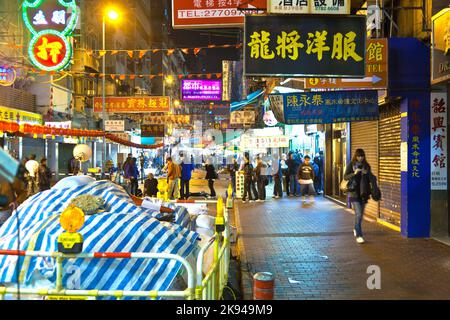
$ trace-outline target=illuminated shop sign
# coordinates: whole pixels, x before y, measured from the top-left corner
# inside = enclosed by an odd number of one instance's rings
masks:
[[[16,78],[16,73],[15,69],[11,67],[1,66],[0,67],[0,85],[3,86],[9,86],[13,84]]]
[[[25,0],[22,6],[24,23],[32,35],[28,48],[28,53],[33,64],[41,70],[50,71],[57,71],[65,68],[71,60],[73,52],[71,43],[69,39],[76,26],[78,16],[78,12],[75,0],[70,0],[66,1],[62,0]]]

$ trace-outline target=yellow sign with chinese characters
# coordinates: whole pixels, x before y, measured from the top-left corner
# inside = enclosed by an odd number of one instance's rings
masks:
[[[43,119],[42,115],[35,113],[30,112],[17,109],[0,106],[0,121],[6,121],[15,122],[21,124],[31,124],[35,125],[37,124],[41,125],[43,123]]]
[[[365,28],[365,16],[314,16],[304,15],[300,18],[290,15],[270,15],[268,16],[246,16],[244,54],[245,74],[253,76],[296,76],[353,77],[364,76],[365,53],[364,53],[366,37]]]

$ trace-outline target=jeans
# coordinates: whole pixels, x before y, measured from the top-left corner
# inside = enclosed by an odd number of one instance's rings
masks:
[[[236,176],[231,176],[231,181],[233,193],[234,196],[236,193]]]
[[[282,177],[278,176],[275,176],[274,179],[275,184],[274,187],[274,196],[277,196],[282,197],[283,193],[282,188]]]
[[[190,194],[189,189],[190,180],[183,180],[182,178],[181,183],[181,197],[182,199],[186,199],[189,198]]]
[[[261,200],[265,200],[266,196],[265,182],[266,180],[264,176],[260,176],[257,178],[258,192],[258,199]]]
[[[290,194],[298,196],[300,191],[300,186],[297,180],[296,175],[290,175]]]
[[[179,179],[177,177],[176,179],[170,180],[169,181],[169,191],[168,189],[170,199],[178,199],[179,197],[179,189],[178,184]]]
[[[214,187],[214,179],[208,179],[208,184],[210,191],[210,195],[211,197],[215,197],[216,195],[216,193]]]
[[[130,194],[135,195],[137,194],[138,186],[138,182],[137,178],[131,177],[130,178]]]
[[[243,200],[244,202],[247,198],[247,194],[249,198],[249,200],[253,200],[252,196],[252,192],[251,187],[252,182],[250,177],[245,177],[244,182],[244,189]]]
[[[37,177],[33,177],[29,176],[28,178],[28,182],[27,186],[28,196],[31,196],[38,192],[39,192],[38,184],[38,180]]]
[[[313,184],[301,184],[300,187],[300,192],[302,196],[305,196],[307,194],[311,196],[315,194],[316,193],[314,188]]]
[[[366,204],[361,202],[352,202],[352,205],[355,212],[355,226],[354,228],[356,232],[356,236],[358,237],[362,237],[363,236],[362,231],[362,227],[361,227],[364,211]]]

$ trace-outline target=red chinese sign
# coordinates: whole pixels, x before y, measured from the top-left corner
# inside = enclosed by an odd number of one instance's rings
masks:
[[[162,112],[168,112],[170,109],[170,97],[160,96],[140,97],[134,96],[136,97],[106,97],[105,102],[106,113],[139,113]],[[94,97],[94,112],[98,113],[102,113],[102,97]]]
[[[431,115],[430,119],[431,129],[430,128],[431,138],[431,190],[447,190],[447,135],[446,131],[447,117],[447,93],[431,93],[431,109],[430,111]]]
[[[62,38],[57,35],[51,34],[43,34],[38,38],[33,47],[33,57],[42,65],[46,67],[51,68],[61,64],[64,60],[66,58],[67,50],[65,42]]]
[[[245,11],[240,10],[237,8],[252,9],[267,9],[267,0],[172,0],[172,22],[173,28],[185,28],[226,26],[231,27],[242,26],[244,22]]]

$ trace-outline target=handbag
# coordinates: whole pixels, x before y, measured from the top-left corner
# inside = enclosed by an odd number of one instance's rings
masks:
[[[356,187],[356,181],[352,178],[349,180],[347,180],[343,179],[340,184],[340,190],[344,192],[351,192],[355,191]]]

